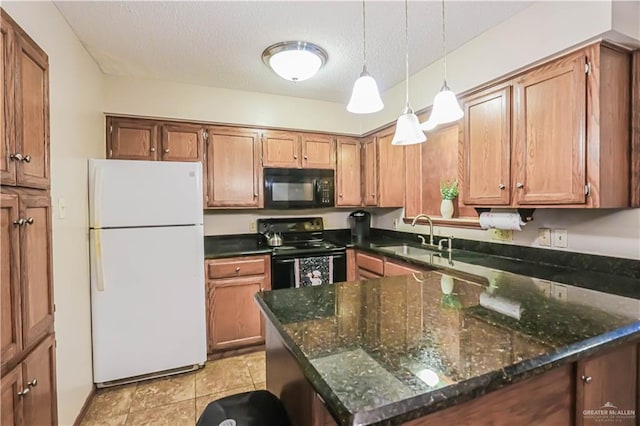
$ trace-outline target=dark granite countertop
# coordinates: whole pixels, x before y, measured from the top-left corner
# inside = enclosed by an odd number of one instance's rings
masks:
[[[538,279],[494,268],[499,262],[488,267],[461,261],[464,254],[453,251],[452,266],[446,257],[429,264],[429,270],[420,274],[259,293],[255,297],[268,320],[272,322],[313,386],[341,425],[395,425],[470,400],[514,382],[542,373],[563,364],[587,357],[604,348],[640,338],[640,280],[629,278],[631,287],[621,296],[578,286]],[[370,250],[383,254],[378,246],[368,246]],[[470,255],[465,260],[482,261]],[[423,258],[418,263],[427,266]]]
[[[205,259],[211,259],[238,256],[265,254],[271,254],[271,248],[267,246],[263,246],[258,244],[257,234],[242,234],[240,235],[210,236],[205,236],[204,243]]]

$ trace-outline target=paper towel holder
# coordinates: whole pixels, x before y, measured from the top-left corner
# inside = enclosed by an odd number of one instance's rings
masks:
[[[533,221],[533,215],[535,211],[535,208],[518,208],[517,211],[520,216],[522,222],[526,222],[525,223]],[[491,211],[491,208],[476,207],[475,209],[479,217],[481,213],[487,213]]]

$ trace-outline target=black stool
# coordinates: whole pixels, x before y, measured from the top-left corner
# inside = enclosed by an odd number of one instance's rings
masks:
[[[282,403],[276,396],[265,390],[257,390],[229,396],[209,403],[198,420],[197,426],[292,426]]]

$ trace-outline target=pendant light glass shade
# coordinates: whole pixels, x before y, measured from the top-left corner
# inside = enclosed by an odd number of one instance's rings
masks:
[[[459,105],[455,94],[449,89],[445,82],[445,84],[439,93],[435,96],[431,115],[428,121],[423,124],[427,125],[430,121],[432,125],[436,125],[448,123],[456,121],[463,117],[464,113]]]
[[[381,99],[376,82],[369,74],[364,66],[361,75],[355,82],[350,100],[347,106],[349,112],[362,114],[378,112],[383,109],[384,105]]]
[[[420,127],[419,120],[410,106],[409,101],[409,59],[408,36],[408,0],[405,0],[405,62],[406,94],[406,106],[402,114],[398,119],[396,125],[395,133],[392,141],[392,145],[410,145],[424,142],[428,139]]]
[[[360,76],[355,82],[350,100],[347,106],[349,112],[361,114],[372,113],[382,110],[384,105],[381,99],[375,79],[368,73],[366,65],[367,61],[366,50],[366,17],[365,0],[363,0],[362,3],[363,58],[364,61],[363,70]]]
[[[433,130],[436,126],[437,128],[437,123],[433,122],[430,117],[428,120],[420,124],[420,128],[424,131],[428,131]]]
[[[424,142],[427,140],[426,136],[420,127],[419,121],[413,110],[412,110],[408,104],[402,115],[397,120],[395,133],[392,141],[392,145],[410,145]]]

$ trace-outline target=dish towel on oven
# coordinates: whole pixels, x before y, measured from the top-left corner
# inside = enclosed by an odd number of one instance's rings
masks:
[[[295,288],[333,283],[333,256],[322,256],[320,257],[312,257],[296,259],[294,264],[295,284]]]

